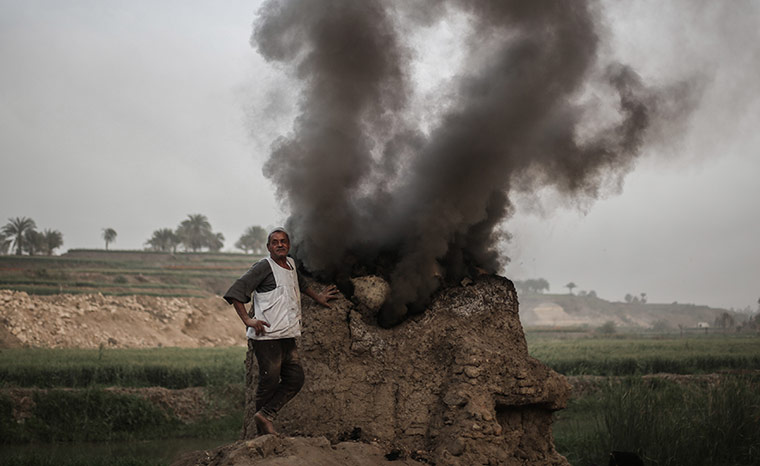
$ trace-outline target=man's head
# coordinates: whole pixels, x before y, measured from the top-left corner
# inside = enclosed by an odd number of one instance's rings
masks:
[[[271,258],[277,260],[283,260],[286,258],[290,248],[290,242],[288,233],[284,228],[278,227],[271,231],[268,236],[267,245],[267,249],[270,253]]]

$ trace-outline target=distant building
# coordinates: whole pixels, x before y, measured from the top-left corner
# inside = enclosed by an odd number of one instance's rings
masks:
[[[709,323],[705,322],[698,322],[697,324],[697,328],[710,328],[710,327]]]

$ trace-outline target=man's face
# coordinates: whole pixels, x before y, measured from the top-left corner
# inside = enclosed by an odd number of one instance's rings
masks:
[[[273,259],[285,259],[289,251],[290,246],[288,237],[285,233],[281,232],[276,232],[271,235],[267,248],[270,254]]]

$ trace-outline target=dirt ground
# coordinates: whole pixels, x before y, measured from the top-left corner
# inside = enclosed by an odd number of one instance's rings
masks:
[[[29,295],[24,292],[0,290],[0,348],[23,347],[66,348],[97,348],[101,345],[114,348],[235,346],[245,344],[244,329],[233,309],[221,298],[171,298],[140,296],[104,296],[100,294],[82,295],[65,294],[45,296]]]

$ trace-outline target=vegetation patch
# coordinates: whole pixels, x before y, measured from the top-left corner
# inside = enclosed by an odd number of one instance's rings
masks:
[[[136,295],[170,297],[206,297],[219,294],[255,262],[261,257],[241,254],[203,252],[199,253],[176,253],[140,251],[70,250],[62,256],[32,256],[0,255],[0,288],[15,290],[37,295],[99,293],[106,295]]]
[[[54,390],[35,394],[32,416],[26,421],[29,426],[24,432],[31,438],[15,440],[58,441],[99,441],[129,438],[139,433],[150,436],[162,436],[178,427],[179,421],[172,417],[152,403],[140,397],[113,393],[98,389],[80,391]]]
[[[8,349],[0,351],[0,378],[3,387],[38,387],[42,388],[63,387],[77,388],[103,386],[144,387],[156,386],[175,389],[241,383],[243,379],[243,363],[246,349],[242,347],[224,348],[169,348],[135,349],[53,349],[28,348]]]
[[[1,429],[3,444],[21,444],[29,442],[92,442],[171,438],[205,438],[236,437],[242,423],[244,395],[243,384],[237,384],[221,389],[178,390],[136,389],[22,389],[7,390],[0,397],[0,407],[5,415]]]
[[[571,464],[605,464],[611,450],[636,452],[648,464],[671,466],[688,464],[697,466],[730,465],[754,465],[760,463],[760,402],[757,396],[760,385],[760,377],[724,376],[715,384],[684,384],[658,379],[631,378],[607,382],[601,391],[571,401],[567,409],[557,413],[553,431],[558,451],[567,457]]]
[[[753,336],[668,338],[582,338],[557,340],[533,336],[528,338],[528,346],[531,354],[558,372],[567,375],[601,375],[614,376],[659,373],[691,374],[706,373],[725,370],[760,370],[760,339]]]

